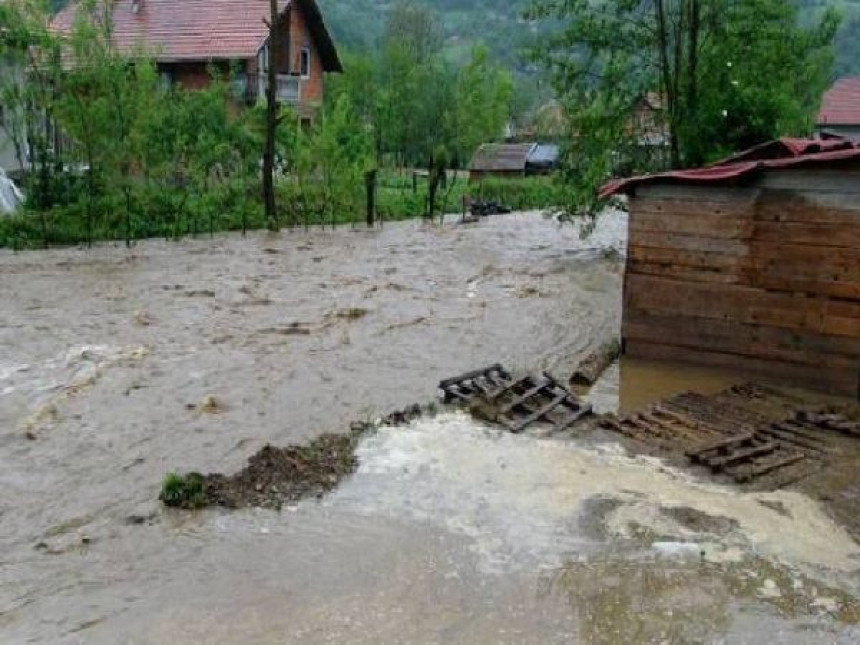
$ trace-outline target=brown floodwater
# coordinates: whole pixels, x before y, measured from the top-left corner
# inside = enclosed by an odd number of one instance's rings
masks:
[[[687,391],[694,390],[703,394],[714,394],[740,382],[748,380],[761,380],[760,376],[743,372],[684,364],[623,357],[607,368],[586,395],[599,413],[628,414],[661,400]]]
[[[129,251],[118,246],[0,255],[0,643],[547,643],[726,642],[825,643],[857,641],[856,587],[860,548],[809,499],[798,493],[742,494],[699,482],[650,458],[630,457],[616,444],[589,445],[501,433],[450,413],[370,436],[359,446],[360,469],[330,496],[275,512],[258,510],[179,513],[163,510],[155,500],[165,472],[190,470],[233,472],[266,443],[291,444],[434,397],[438,380],[497,361],[517,370],[564,372],[618,331],[625,221],[621,215],[607,217],[589,240],[536,214],[515,214],[468,226],[429,227],[415,222],[387,225],[383,231],[308,231],[140,244]],[[724,375],[694,374],[660,365],[611,368],[595,392],[611,407],[662,395],[675,387],[719,384]],[[714,521],[690,528],[664,514],[666,508],[690,509]]]

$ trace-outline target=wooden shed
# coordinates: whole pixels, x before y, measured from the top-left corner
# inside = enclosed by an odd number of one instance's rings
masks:
[[[616,181],[604,187],[602,195],[629,195],[629,244],[625,279],[622,333],[625,354],[637,357],[680,361],[747,370],[799,382],[855,397],[860,396],[860,147],[845,140],[823,141],[784,139],[758,147],[710,167]]]
[[[550,144],[522,143],[514,144],[484,144],[480,146],[473,156],[469,166],[470,174],[470,181],[478,181],[487,176],[502,177],[523,177],[529,175],[547,174],[557,167],[559,158],[559,146]]]

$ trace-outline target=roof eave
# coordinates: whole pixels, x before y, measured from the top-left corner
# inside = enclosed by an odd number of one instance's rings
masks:
[[[343,73],[343,67],[336,47],[328,29],[316,0],[292,0],[292,2],[299,6],[306,19],[320,55],[324,71],[331,73]]]

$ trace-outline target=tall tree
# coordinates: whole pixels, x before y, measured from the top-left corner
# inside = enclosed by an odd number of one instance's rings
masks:
[[[616,170],[618,159],[637,159],[642,149],[659,143],[664,132],[669,166],[697,165],[733,150],[784,134],[808,133],[810,118],[831,74],[833,55],[832,43],[839,18],[831,11],[826,12],[820,22],[809,28],[799,26],[796,4],[785,0],[535,0],[526,17],[561,25],[534,53],[548,70],[569,119],[564,174],[569,189],[567,210],[594,209],[596,188]],[[634,118],[635,107],[648,97],[652,113],[645,124]],[[659,168],[664,163],[660,154],[651,160]]]
[[[387,20],[384,38],[385,46],[396,46],[400,48],[416,63],[425,62],[440,51],[442,47],[442,33],[441,24],[437,16],[425,5],[409,0],[401,0],[392,8]]]
[[[0,64],[5,63],[6,68],[0,76],[0,100],[5,110],[3,128],[12,141],[19,161],[23,165],[28,161],[31,171],[25,183],[29,201],[41,211],[51,208],[55,195],[55,169],[60,163],[56,157],[53,126],[56,103],[56,89],[63,78],[57,38],[48,29],[49,12],[46,0],[11,0],[0,4]],[[43,241],[47,246],[48,240],[46,218],[42,216]]]
[[[288,33],[289,25],[284,28],[284,23],[280,18],[278,7],[278,0],[270,0],[270,13],[268,22],[269,34],[268,42],[265,127],[265,131],[262,173],[262,182],[263,198],[266,221],[270,230],[278,230],[277,210],[274,181],[274,173],[277,130],[280,120],[277,92],[277,62],[283,58],[278,55],[281,50],[284,33]],[[291,13],[286,12],[287,22]]]

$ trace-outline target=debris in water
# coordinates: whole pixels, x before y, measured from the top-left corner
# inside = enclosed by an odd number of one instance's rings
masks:
[[[212,415],[221,413],[226,410],[226,407],[222,401],[213,395],[208,395],[199,404],[190,406],[192,409],[196,409],[199,413]]]
[[[569,428],[592,414],[592,407],[582,403],[553,377],[546,372],[540,377],[527,376],[515,381],[503,366],[497,364],[486,368],[473,371],[440,382],[439,388],[443,391],[445,402],[460,401],[468,405],[470,412],[478,418],[507,427],[511,432],[520,433],[537,422],[547,422],[553,426],[552,432],[560,432]]]
[[[149,326],[154,324],[155,320],[153,316],[147,312],[143,310],[138,310],[134,315],[133,319],[135,324],[139,326]]]
[[[819,413],[792,409],[790,401],[775,390],[748,383],[711,396],[691,392],[683,393],[623,418],[607,417],[600,423],[604,428],[617,432],[637,441],[668,451],[682,451],[691,462],[706,467],[714,474],[726,474],[740,485],[769,478],[773,488],[785,486],[816,471],[839,451],[834,443],[843,437],[848,438],[860,437],[860,424],[838,412]]]
[[[334,313],[334,317],[339,319],[351,321],[359,320],[369,314],[369,310],[362,308],[348,308],[344,309],[341,309]]]
[[[621,349],[620,344],[616,339],[603,345],[585,358],[575,371],[570,378],[570,384],[586,387],[591,387],[611,364],[618,359]]]
[[[214,298],[217,296],[213,290],[206,289],[204,290],[192,290],[185,292],[186,297],[195,298],[201,297],[206,298]]]

